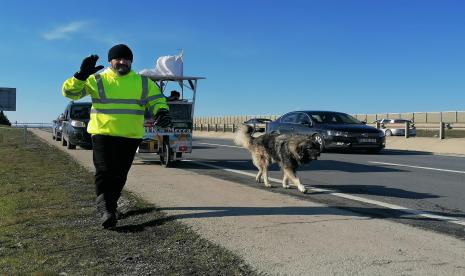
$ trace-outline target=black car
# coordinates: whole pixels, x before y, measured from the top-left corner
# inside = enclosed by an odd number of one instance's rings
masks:
[[[77,145],[84,148],[90,148],[92,144],[91,139],[91,135],[87,131],[87,125],[90,119],[90,112],[92,104],[87,102],[70,102],[66,108],[63,114],[64,117],[62,127],[62,145],[67,147],[69,149],[75,149]]]
[[[262,118],[253,118],[244,122],[244,124],[248,125],[254,128],[255,131],[260,132],[264,132],[266,128],[266,124],[272,121],[270,119]]]
[[[345,113],[328,111],[293,111],[282,116],[275,121],[268,123],[267,133],[293,133],[314,136],[317,141],[321,144],[322,150],[331,149],[357,149],[366,150],[372,153],[377,153],[385,147],[385,136],[383,132],[373,127],[366,125],[355,118]]]
[[[52,125],[52,139],[58,141],[60,141],[62,137],[62,123],[64,118],[63,114],[60,114],[56,120],[53,120]]]

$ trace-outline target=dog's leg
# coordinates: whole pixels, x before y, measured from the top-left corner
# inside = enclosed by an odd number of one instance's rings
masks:
[[[257,183],[260,183],[261,181],[261,179],[263,172],[262,168],[261,163],[255,156],[256,155],[252,155],[252,161],[254,165],[255,165],[258,170],[258,172],[255,179]]]
[[[296,176],[294,171],[290,168],[286,168],[288,167],[284,168],[283,167],[284,174],[288,176],[288,177],[297,187],[300,192],[305,193],[307,192],[307,190],[304,185],[301,184],[300,179]]]
[[[264,182],[265,186],[271,188],[269,187],[273,187],[272,186],[269,181],[268,174],[268,168],[270,164],[266,158],[267,157],[262,157],[261,162],[263,177]]]
[[[256,177],[256,182],[260,183],[261,181],[262,176],[263,178],[263,180],[266,187],[271,187],[273,186],[269,183],[268,174],[268,167],[269,165],[265,158],[263,156],[259,156],[253,155],[252,162],[253,160],[253,163],[257,168],[259,172],[258,173]]]
[[[287,189],[291,187],[290,186],[288,183],[288,177],[284,172],[283,181],[282,179],[282,184],[283,188]]]
[[[255,179],[257,183],[260,183],[261,182],[262,172],[262,171],[259,167],[259,172],[257,174]]]
[[[263,168],[263,177],[265,186],[270,188],[271,187],[273,186],[269,183],[268,174],[268,166],[266,163]]]

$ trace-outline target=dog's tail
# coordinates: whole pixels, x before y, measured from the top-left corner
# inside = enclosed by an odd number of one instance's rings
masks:
[[[254,139],[252,136],[253,132],[253,128],[251,126],[245,125],[241,125],[236,132],[234,138],[234,143],[239,146],[249,149],[253,139]]]

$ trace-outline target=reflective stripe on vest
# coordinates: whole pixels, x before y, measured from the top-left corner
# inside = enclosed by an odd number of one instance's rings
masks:
[[[123,109],[100,109],[92,108],[91,111],[92,114],[123,114],[140,115],[144,115],[144,111],[142,110]]]
[[[64,89],[63,88],[63,92],[66,94],[64,95],[75,96],[79,96],[83,97],[86,96],[86,91],[84,87],[81,91],[76,92],[72,92],[68,90]]]
[[[110,99],[105,96],[104,88],[102,79],[99,73],[94,74],[97,83],[99,98],[101,99],[96,99],[92,98],[92,103],[100,103],[107,104],[105,103],[114,104],[137,104],[143,106],[149,101],[163,97],[162,94],[152,96],[149,98],[147,98],[148,92],[148,78],[145,76],[141,76],[142,82],[142,92],[140,100],[134,99]]]

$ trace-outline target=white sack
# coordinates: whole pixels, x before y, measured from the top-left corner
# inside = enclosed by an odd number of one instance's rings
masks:
[[[144,69],[139,72],[141,75],[150,76],[176,76],[183,77],[183,53],[180,54],[172,56],[163,56],[158,58],[154,69]]]
[[[155,70],[155,74],[165,76],[165,75],[174,76],[183,76],[183,64],[182,53],[179,54],[174,56],[163,56],[158,58],[156,64]]]

